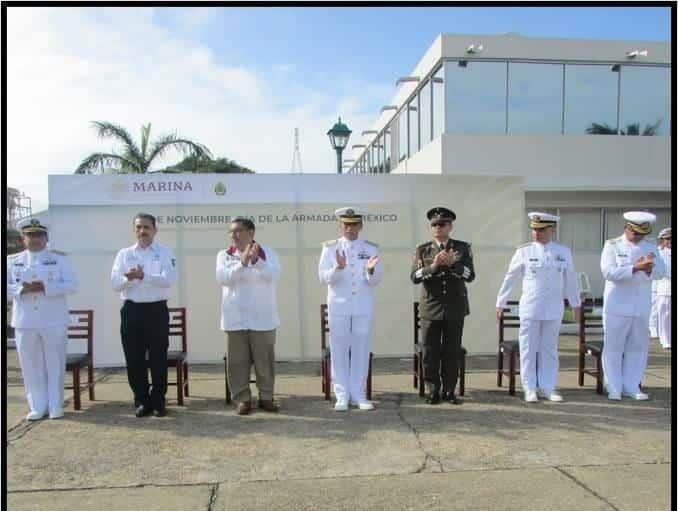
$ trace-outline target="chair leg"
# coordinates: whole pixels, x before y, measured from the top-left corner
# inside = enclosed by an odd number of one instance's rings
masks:
[[[503,361],[504,355],[501,350],[498,351],[497,360],[497,386],[500,387],[502,386],[503,366]]]
[[[460,355],[459,366],[459,395],[464,397],[465,391],[465,356],[463,353]]]
[[[415,352],[413,356],[413,387],[416,389],[418,386],[418,371],[419,367],[418,359],[418,355],[416,352],[416,345],[415,347]]]
[[[225,378],[225,402],[227,405],[231,404],[231,397],[229,385],[228,381],[227,360],[228,359],[224,358]]]
[[[597,356],[596,359],[597,370],[596,379],[596,392],[599,394],[603,394],[603,375],[602,360],[602,356]]]
[[[325,379],[325,359],[321,357],[321,391],[324,395],[325,391],[326,382]]]
[[[184,403],[183,394],[184,390],[183,379],[183,372],[181,360],[177,360],[175,365],[176,369],[177,377],[177,383],[178,405],[183,407]]]
[[[88,364],[88,377],[89,397],[90,401],[94,401],[95,399],[94,382],[94,373],[93,368],[91,364]]]
[[[327,357],[323,360],[324,368],[324,399],[329,401],[331,397],[330,393],[331,383],[331,376],[330,361]]]
[[[188,362],[184,360],[183,364],[184,380],[184,395],[189,398],[189,369]]]
[[[75,365],[72,370],[73,378],[74,402],[74,410],[81,410],[80,385],[80,365]]]
[[[418,370],[419,374],[418,378],[419,382],[418,388],[419,386],[418,393],[419,397],[423,397],[425,394],[425,381],[424,376],[423,357],[419,356],[418,363]]]
[[[511,351],[509,358],[509,395],[515,395],[515,351]]]
[[[373,356],[371,352],[370,352],[369,356],[368,377],[367,375],[366,396],[369,401],[370,400],[372,399],[372,360]]]
[[[580,387],[584,385],[584,379],[585,359],[585,355],[582,351],[580,354],[579,352],[578,369],[578,384]]]

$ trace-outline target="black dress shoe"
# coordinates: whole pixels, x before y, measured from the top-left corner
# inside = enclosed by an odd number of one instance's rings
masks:
[[[163,406],[163,407],[156,409],[153,411],[153,415],[156,417],[164,417],[167,415],[167,411],[166,407]]]
[[[150,415],[152,413],[152,409],[146,405],[142,404],[138,406],[137,407],[135,411],[135,415],[138,419],[139,418]]]
[[[430,392],[426,399],[426,403],[433,405],[435,404],[439,404],[440,402],[440,396],[439,392],[435,391],[431,392]]]
[[[453,393],[447,393],[445,397],[445,400],[452,404],[456,405],[460,405],[463,401],[459,398]]]

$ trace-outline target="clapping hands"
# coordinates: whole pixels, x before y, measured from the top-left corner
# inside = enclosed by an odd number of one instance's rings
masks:
[[[336,253],[337,265],[339,269],[344,269],[346,266],[347,258],[345,252],[341,251],[337,248]]]
[[[247,246],[241,255],[241,262],[243,266],[248,266],[248,264],[255,265],[259,259],[260,245],[256,241],[252,240]]]
[[[124,275],[129,281],[136,279],[143,280],[144,276],[143,268],[141,265],[137,265],[124,274]]]

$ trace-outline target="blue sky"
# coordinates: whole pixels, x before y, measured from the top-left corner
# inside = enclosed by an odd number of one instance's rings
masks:
[[[125,125],[136,135],[142,122],[152,122],[155,135],[175,130],[180,134],[206,143],[215,155],[229,157],[260,172],[288,172],[291,165],[294,127],[299,127],[304,172],[333,172],[335,159],[324,134],[340,114],[354,131],[367,130],[378,115],[379,107],[393,98],[396,78],[409,74],[439,33],[499,34],[513,31],[525,36],[663,41],[670,40],[670,8],[620,7],[468,7],[196,8],[8,8],[8,184],[26,191],[38,205],[46,206],[47,174],[70,173],[87,153],[105,149],[89,127],[90,120],[109,120]],[[33,154],[34,126],[41,124],[49,128],[59,127],[53,147],[46,146],[42,161]],[[176,163],[176,155],[161,163]]]

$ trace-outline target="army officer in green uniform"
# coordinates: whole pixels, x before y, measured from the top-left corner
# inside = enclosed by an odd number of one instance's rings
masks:
[[[456,397],[455,390],[458,378],[458,362],[465,316],[469,314],[469,306],[466,286],[466,282],[472,282],[475,277],[470,243],[449,238],[456,216],[454,212],[444,207],[436,207],[429,210],[426,216],[430,222],[433,239],[417,246],[414,256],[410,278],[414,284],[422,284],[419,309],[423,347],[424,378],[427,392],[426,403],[437,404],[442,399],[458,405],[461,401]]]

